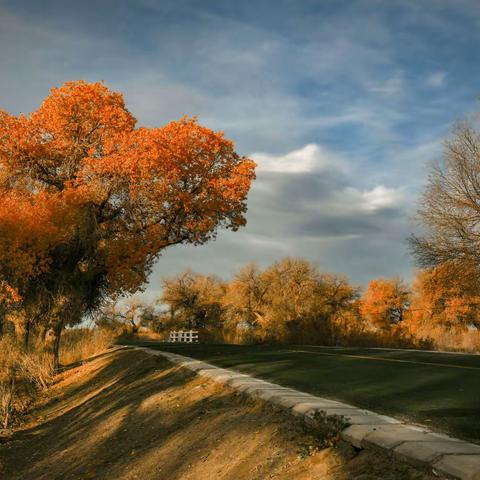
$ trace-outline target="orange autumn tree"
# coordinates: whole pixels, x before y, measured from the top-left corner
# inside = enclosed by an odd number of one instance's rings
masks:
[[[465,271],[465,267],[459,267],[454,263],[446,262],[433,268],[419,271],[414,279],[411,312],[411,317],[409,321],[409,327],[414,335],[420,338],[433,338],[442,331],[447,332],[461,331],[472,325],[480,329],[480,287],[477,280],[478,276],[473,272]]]
[[[15,323],[16,332],[23,331],[27,345],[30,327],[41,315],[45,308],[40,294],[42,287],[39,277],[48,270],[50,261],[49,250],[56,242],[65,241],[69,233],[67,228],[61,228],[60,223],[64,226],[70,217],[69,212],[62,211],[62,206],[43,194],[39,194],[34,202],[31,195],[8,190],[0,191],[2,198],[0,205],[0,250],[1,254],[0,273],[0,336],[3,332],[5,315],[14,311],[23,313],[24,320],[21,324]]]
[[[367,289],[363,296],[360,309],[361,313],[370,323],[373,327],[383,331],[389,330],[391,326],[399,323],[403,321],[409,302],[409,291],[402,281],[396,278],[391,279],[378,279],[370,281]]]
[[[66,221],[63,228],[70,233],[58,242],[52,241],[48,248],[48,268],[35,280],[42,283],[49,305],[49,319],[55,331],[55,356],[57,364],[61,332],[65,325],[79,322],[85,314],[96,309],[102,300],[137,291],[144,283],[156,259],[166,247],[182,243],[202,244],[214,237],[219,227],[236,230],[245,224],[246,199],[254,173],[254,162],[237,154],[232,143],[220,132],[215,132],[198,124],[195,118],[184,118],[160,128],[136,128],[136,120],[126,108],[121,94],[110,90],[104,84],[75,81],[52,90],[39,109],[28,116],[15,116],[0,112],[0,187],[4,193],[26,196],[33,206],[40,200],[60,205],[74,221]],[[1,223],[0,231],[11,228]]]

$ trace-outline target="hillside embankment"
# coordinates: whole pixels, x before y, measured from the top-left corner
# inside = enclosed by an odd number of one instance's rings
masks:
[[[344,444],[325,448],[321,437],[295,418],[266,404],[247,399],[184,370],[174,367],[164,359],[127,348],[107,352],[82,365],[63,372],[56,382],[39,400],[20,428],[12,436],[0,438],[0,478],[7,480],[127,479],[196,480],[263,480],[268,479],[297,480],[431,480],[431,476],[373,452],[357,451]]]

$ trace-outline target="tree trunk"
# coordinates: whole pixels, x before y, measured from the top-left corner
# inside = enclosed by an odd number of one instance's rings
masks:
[[[131,326],[131,333],[134,335],[138,333],[138,327],[133,320],[130,320]]]
[[[63,330],[64,322],[63,320],[60,320],[55,327],[54,332],[54,347],[53,351],[54,359],[54,371],[58,370],[60,366],[59,358],[60,346],[61,335]]]
[[[25,351],[28,351],[29,349],[29,341],[31,329],[31,324],[33,323],[29,320],[27,320],[25,325],[24,338],[24,345]]]
[[[46,341],[46,337],[49,330],[49,327],[45,326],[46,327],[41,328],[40,332],[40,336],[41,342],[43,345]]]

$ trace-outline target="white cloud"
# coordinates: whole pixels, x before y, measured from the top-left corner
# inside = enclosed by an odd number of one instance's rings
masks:
[[[353,214],[358,215],[358,219],[373,214],[375,214],[387,209],[400,209],[404,206],[404,188],[389,188],[383,185],[377,185],[370,189],[360,189],[354,186],[355,179],[348,179],[353,185],[339,189],[333,193],[333,197],[319,206],[319,211],[325,214],[336,214],[340,217]]]
[[[275,18],[282,9],[268,10],[268,29],[260,13],[241,8],[243,14],[214,14],[204,7],[180,8],[181,18],[172,22],[176,2],[141,0],[150,6],[151,22],[138,22],[137,15],[129,16],[128,29],[118,28],[118,17],[92,8],[88,0],[79,6],[81,17],[77,22],[62,23],[62,16],[39,17],[22,13],[23,9],[0,7],[0,30],[2,73],[0,80],[0,106],[15,112],[35,109],[50,87],[69,79],[106,80],[108,86],[123,92],[129,108],[142,125],[159,125],[183,115],[198,114],[201,123],[215,129],[224,129],[227,137],[235,140],[238,153],[261,152],[252,155],[258,163],[258,177],[249,196],[248,226],[237,233],[221,232],[217,242],[198,248],[183,246],[168,250],[158,264],[147,291],[158,292],[160,275],[170,275],[186,267],[228,276],[243,263],[253,260],[265,265],[286,253],[320,261],[327,267],[350,274],[358,281],[380,273],[388,275],[408,267],[399,253],[408,230],[405,224],[425,175],[422,164],[437,154],[445,122],[462,114],[463,102],[452,89],[454,72],[447,74],[436,67],[414,82],[415,69],[398,52],[422,59],[431,45],[400,27],[392,30],[376,0],[366,2],[369,11],[353,2],[323,23],[321,15],[297,16],[295,12]],[[431,28],[452,28],[448,21],[428,8],[395,0],[411,22]],[[106,25],[99,30],[89,22],[91,10]],[[436,89],[433,101],[423,96],[427,88]],[[472,92],[475,87],[464,85],[460,93]],[[466,30],[459,24],[457,35]]]
[[[371,190],[361,192],[361,198],[363,201],[363,207],[369,211],[375,211],[388,208],[398,207],[404,198],[401,189],[388,188],[380,184]]]
[[[321,170],[326,167],[335,165],[342,166],[341,160],[323,147],[316,144],[308,144],[302,148],[288,153],[284,155],[277,156],[266,153],[255,153],[250,156],[258,163],[257,169],[261,172],[288,173],[294,174],[301,173],[307,173]]]

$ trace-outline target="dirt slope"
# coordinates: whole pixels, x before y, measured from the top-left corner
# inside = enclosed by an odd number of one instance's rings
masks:
[[[282,412],[260,403],[255,403],[180,369],[171,367],[165,360],[135,351],[119,350],[106,353],[84,365],[66,372],[38,404],[20,431],[0,444],[0,478],[7,480],[101,479],[222,480],[353,479],[357,480],[430,479],[428,475],[368,452],[355,452],[347,445],[315,451],[316,440],[299,422]]]

